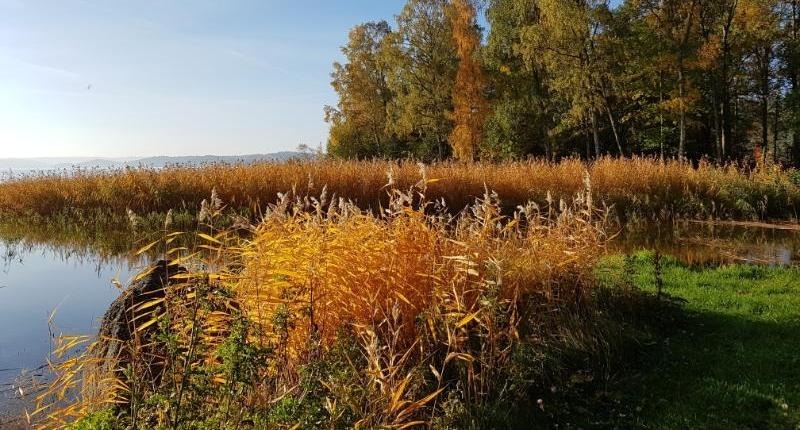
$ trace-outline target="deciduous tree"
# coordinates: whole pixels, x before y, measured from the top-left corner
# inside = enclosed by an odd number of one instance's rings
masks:
[[[335,63],[332,78],[332,86],[339,96],[337,107],[326,107],[326,121],[331,124],[331,129],[328,148],[330,153],[351,158],[360,158],[383,155],[390,155],[396,152],[393,139],[386,131],[388,106],[395,101],[387,82],[388,69],[381,59],[381,52],[384,42],[391,31],[388,23],[383,21],[363,24],[351,29],[348,44],[341,49],[347,60],[345,64]]]
[[[481,45],[480,31],[475,20],[475,8],[470,0],[454,0],[450,12],[453,31],[453,38],[458,55],[459,62],[452,93],[453,105],[452,118],[454,125],[449,141],[455,156],[461,160],[474,160],[477,155],[484,136],[483,130],[488,110],[488,103],[485,96],[486,86],[483,69],[478,56]]]

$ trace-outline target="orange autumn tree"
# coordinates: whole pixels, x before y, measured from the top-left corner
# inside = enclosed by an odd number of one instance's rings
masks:
[[[453,109],[451,116],[454,127],[449,139],[450,144],[457,159],[466,161],[470,161],[476,158],[479,146],[483,139],[483,129],[489,106],[484,93],[486,82],[481,65],[477,57],[481,44],[480,34],[476,21],[476,10],[470,0],[453,0],[451,11],[451,16],[453,31],[453,39],[455,43],[459,59],[459,63],[452,95]]]

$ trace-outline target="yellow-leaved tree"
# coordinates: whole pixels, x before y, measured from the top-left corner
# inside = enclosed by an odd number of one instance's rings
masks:
[[[485,96],[486,82],[481,64],[477,56],[481,43],[480,32],[476,22],[476,12],[475,7],[470,0],[453,0],[450,11],[453,30],[453,39],[455,43],[459,60],[459,64],[453,89],[453,109],[452,113],[453,129],[449,139],[450,144],[457,159],[466,161],[470,161],[476,158],[479,146],[483,138],[483,128],[489,108],[489,104]]]

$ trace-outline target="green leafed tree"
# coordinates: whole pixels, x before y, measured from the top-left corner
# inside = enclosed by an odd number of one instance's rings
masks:
[[[535,155],[553,159],[584,154],[588,159],[606,154],[625,155],[637,154],[693,159],[765,161],[800,164],[800,0],[498,0],[407,0],[392,31],[386,22],[367,23],[354,28],[343,51],[346,61],[334,65],[332,84],[340,98],[335,107],[326,107],[326,118],[330,124],[329,154],[346,158],[409,157],[424,161],[449,158],[499,160]],[[479,11],[485,11],[489,26],[484,38]]]
[[[351,30],[348,43],[342,50],[347,62],[343,64],[335,62],[332,76],[332,86],[340,98],[336,107],[325,107],[325,117],[331,128],[328,145],[328,152],[333,155],[349,158],[361,158],[396,155],[399,150],[396,139],[387,130],[388,111],[395,100],[388,85],[388,75],[389,71],[383,61],[382,52],[387,36],[392,33],[387,22],[383,21],[362,24]]]
[[[607,84],[603,67],[605,63],[600,56],[603,51],[598,48],[607,29],[601,19],[601,14],[609,9],[606,1],[595,0],[539,0],[537,4],[538,20],[522,29],[519,49],[523,59],[532,68],[545,69],[546,85],[552,90],[552,96],[560,99],[556,104],[566,107],[565,111],[559,112],[555,128],[560,132],[567,132],[586,125],[591,136],[591,148],[595,156],[602,155],[600,116],[606,110],[603,85]]]
[[[387,82],[394,99],[388,110],[388,130],[404,142],[407,155],[426,160],[450,157],[448,139],[453,127],[450,117],[453,108],[452,95],[458,61],[458,56],[453,38],[452,23],[448,16],[448,0],[409,0],[397,18],[397,30],[390,35],[383,57],[390,71]]]
[[[481,158],[494,160],[517,158],[531,154],[552,158],[556,152],[555,141],[551,136],[553,125],[552,112],[558,109],[548,91],[545,80],[545,69],[537,62],[525,62],[521,54],[522,30],[538,23],[537,0],[490,0],[487,10],[487,16],[491,28],[485,49],[485,64],[491,85],[490,98],[491,107],[485,128],[485,138],[481,146]]]

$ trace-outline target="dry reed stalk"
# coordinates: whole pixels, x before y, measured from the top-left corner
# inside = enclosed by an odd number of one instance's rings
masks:
[[[197,233],[199,253],[184,250],[180,264],[206,256],[197,267],[206,269],[176,276],[178,282],[158,304],[147,303],[136,309],[142,314],[138,330],[162,325],[176,346],[162,356],[166,375],[158,381],[130,378],[112,389],[71,399],[63,395],[83,381],[108,375],[84,373],[87,364],[97,360],[92,348],[82,355],[53,365],[58,379],[42,397],[56,408],[49,416],[78,417],[115,402],[128,402],[161,393],[178,401],[151,413],[150,420],[175,426],[200,402],[208,412],[229,408],[267,409],[287,396],[311,396],[302,380],[307,369],[327,360],[341,344],[355,340],[359,354],[347,358],[354,376],[348,381],[319,380],[328,394],[329,420],[342,418],[338,408],[347,406],[361,428],[407,428],[425,423],[436,414],[444,392],[457,393],[473,409],[511,395],[502,384],[510,368],[513,350],[522,343],[538,348],[563,335],[562,321],[586,314],[594,281],[592,271],[604,243],[602,214],[591,206],[592,183],[582,178],[582,191],[573,203],[558,202],[559,211],[542,212],[533,203],[518,209],[512,217],[505,217],[496,194],[488,191],[458,217],[450,216],[444,207],[435,212],[423,193],[438,181],[430,178],[405,192],[390,190],[391,198],[384,214],[377,217],[341,200],[328,206],[325,195],[315,198],[284,195],[278,203],[271,205],[248,239],[240,242],[226,232]],[[252,329],[237,340],[237,348],[252,344],[270,351],[270,356],[238,391],[232,389],[236,377],[221,371],[223,351],[239,317]],[[223,396],[193,389],[201,369],[215,369],[201,385],[219,387]],[[145,369],[153,363],[136,363],[144,346],[134,343],[130,369]],[[165,234],[165,243],[177,236]],[[159,246],[154,242],[140,251]],[[44,428],[56,422],[44,420]]]
[[[481,163],[469,164],[441,163],[426,166],[428,176],[439,180],[429,184],[426,195],[432,202],[443,198],[449,207],[457,212],[466,207],[488,187],[502,196],[505,213],[532,200],[543,206],[549,192],[555,200],[568,199],[583,190],[583,173],[588,170],[594,186],[596,205],[613,205],[620,216],[637,215],[653,218],[674,217],[737,219],[769,218],[780,219],[796,218],[800,202],[800,187],[794,182],[795,172],[770,165],[750,170],[732,165],[717,167],[704,162],[696,167],[680,161],[661,161],[649,158],[602,158],[590,164],[574,159],[566,159],[558,163],[536,160],[490,164]],[[65,214],[80,218],[90,218],[100,212],[125,218],[127,208],[138,214],[191,208],[216,190],[220,198],[239,211],[251,215],[258,214],[281,193],[294,189],[303,194],[317,195],[325,186],[330,195],[344,196],[357,204],[361,209],[385,207],[388,203],[385,187],[387,170],[391,170],[393,186],[405,190],[419,181],[419,166],[412,162],[360,161],[318,161],[189,167],[174,166],[162,169],[128,169],[116,171],[77,171],[16,178],[0,184],[0,213],[18,216],[33,215],[50,217]]]

